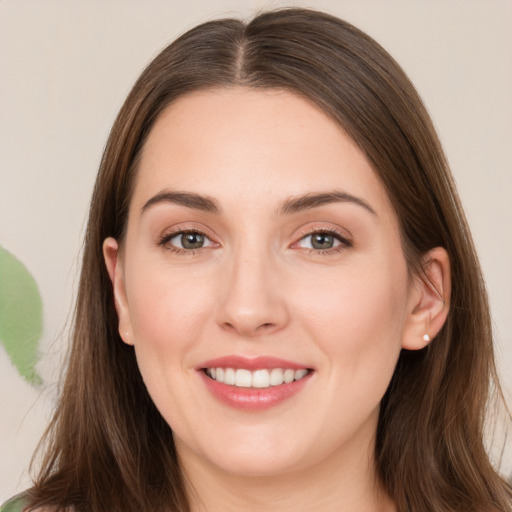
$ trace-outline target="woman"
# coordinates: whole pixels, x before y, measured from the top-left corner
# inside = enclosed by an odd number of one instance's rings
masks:
[[[113,127],[100,168],[91,205],[70,360],[59,406],[48,430],[46,450],[37,482],[24,498],[29,510],[270,510],[509,511],[512,492],[491,466],[482,443],[483,419],[489,393],[489,377],[495,378],[490,322],[484,285],[466,223],[436,134],[417,93],[393,59],[370,38],[345,22],[321,13],[296,9],[264,13],[247,24],[234,20],[215,21],[194,28],[163,51],[142,74],[127,99]]]

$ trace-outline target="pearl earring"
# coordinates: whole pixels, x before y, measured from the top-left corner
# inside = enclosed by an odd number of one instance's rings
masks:
[[[425,342],[429,342],[431,339],[429,335],[428,334],[424,334],[423,339]]]

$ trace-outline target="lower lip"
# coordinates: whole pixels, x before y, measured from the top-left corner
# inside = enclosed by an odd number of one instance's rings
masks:
[[[224,384],[210,378],[201,370],[199,373],[206,385],[208,389],[217,399],[233,408],[248,411],[259,411],[271,408],[276,406],[300,392],[309,380],[314,372],[311,372],[301,379],[293,382],[266,388],[250,388],[238,387]]]

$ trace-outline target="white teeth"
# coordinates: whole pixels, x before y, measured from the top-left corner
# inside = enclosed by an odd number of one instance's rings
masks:
[[[295,371],[292,369],[286,369],[284,372],[284,382],[286,383],[292,383],[295,377]]]
[[[252,381],[252,376],[250,371],[245,369],[237,369],[235,373],[235,386],[240,387],[251,387]]]
[[[234,369],[230,368],[225,369],[224,378],[224,383],[230,385],[234,385],[236,380],[235,377],[235,373]]]
[[[295,370],[294,380],[299,380],[303,378],[308,372],[306,369]]]
[[[258,370],[253,373],[252,378],[252,387],[261,388],[266,388],[270,386],[270,375],[268,370]]]
[[[252,371],[246,369],[218,368],[206,368],[206,374],[218,382],[239,387],[267,388],[271,386],[276,386],[302,379],[310,372],[306,369],[299,369],[299,370],[275,368],[270,370],[263,369]]]
[[[278,368],[276,368],[271,370],[270,375],[270,385],[274,386],[283,384],[284,380],[283,375],[283,370]]]

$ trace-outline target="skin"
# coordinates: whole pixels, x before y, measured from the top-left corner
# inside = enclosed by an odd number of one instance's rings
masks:
[[[193,511],[250,510],[395,510],[376,478],[373,456],[378,410],[402,348],[419,349],[425,346],[424,333],[434,338],[446,318],[449,289],[449,262],[444,249],[436,248],[426,255],[428,282],[409,275],[401,244],[398,220],[385,191],[366,158],[342,129],[313,104],[289,92],[234,88],[196,92],[178,99],[160,115],[145,145],[131,202],[125,241],[120,245],[110,237],[104,244],[105,260],[113,283],[121,338],[134,346],[139,367],[151,397],[173,430],[180,460],[188,479]],[[219,402],[207,389],[196,367],[206,360],[227,355],[279,357],[315,370],[300,392],[279,405],[263,411],[243,411]],[[355,201],[339,201],[286,213],[281,212],[283,203],[299,196],[336,190],[364,201],[368,208]],[[192,192],[212,199],[221,211],[216,213],[166,201],[148,200],[168,191]],[[176,249],[182,239],[177,233],[193,229],[206,234],[205,245],[198,250]],[[333,234],[331,249],[313,252],[311,233]]]

